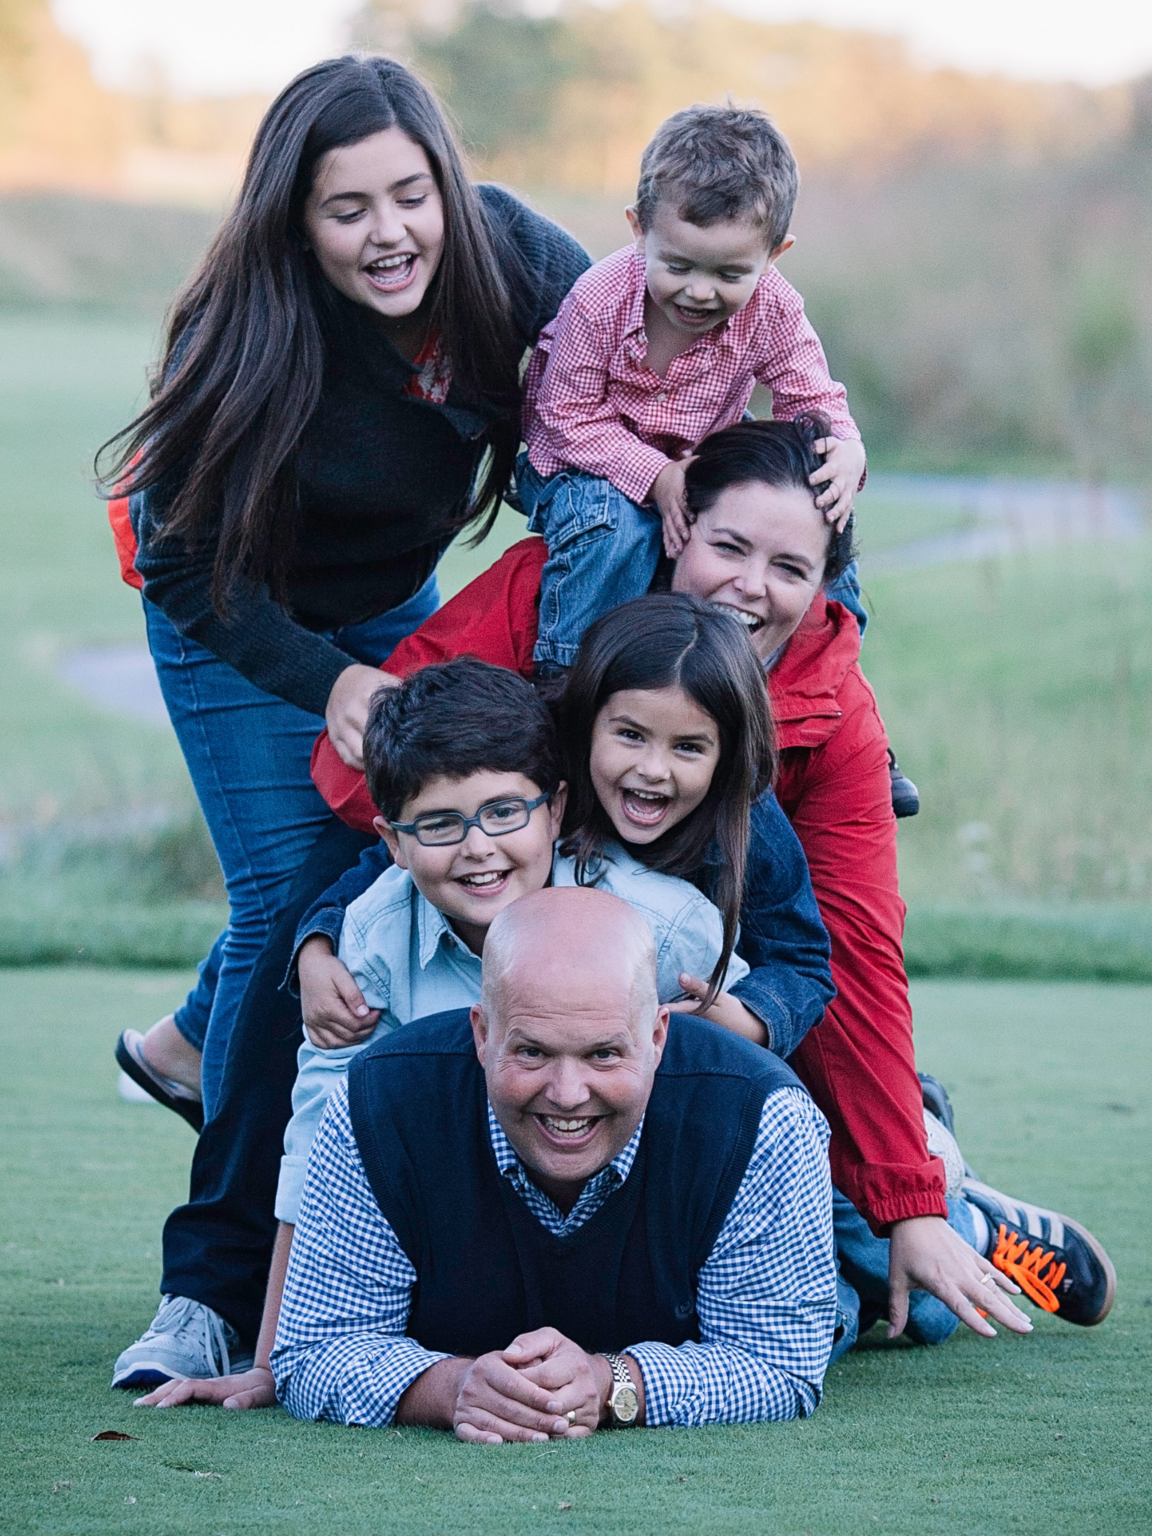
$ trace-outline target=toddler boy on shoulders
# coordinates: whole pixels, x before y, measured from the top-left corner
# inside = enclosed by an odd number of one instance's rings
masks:
[[[757,381],[771,390],[778,420],[818,409],[830,419],[833,434],[818,445],[826,460],[813,479],[825,517],[843,526],[863,478],[866,456],[841,384],[831,380],[820,340],[805,317],[801,296],[779,275],[774,263],[793,243],[789,230],[799,179],[791,148],[765,113],[726,106],[693,106],[666,120],[644,152],[636,204],[626,212],[636,241],[583,273],[540,338],[525,380],[524,428],[527,451],[518,464],[518,489],[531,531],[543,534],[550,551],[542,582],[536,665],[545,676],[572,665],[582,633],[597,615],[648,590],[661,549],[676,557],[688,536],[683,470],[694,446],[708,434],[741,420]],[[832,593],[865,624],[854,563]]]

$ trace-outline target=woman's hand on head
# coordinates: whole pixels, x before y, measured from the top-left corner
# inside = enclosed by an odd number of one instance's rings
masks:
[[[822,488],[815,501],[816,506],[823,512],[827,523],[835,525],[838,531],[843,531],[851,512],[855,496],[866,467],[866,453],[860,440],[829,437],[817,440],[813,445],[815,450],[824,455],[823,465],[809,477],[809,483],[815,488]]]
[[[337,1049],[362,1042],[375,1030],[380,1018],[380,1010],[369,1008],[354,978],[333,951],[331,941],[324,934],[313,934],[301,946],[297,962],[303,1020],[309,1038],[319,1049]]]
[[[273,1406],[277,1401],[272,1371],[265,1367],[254,1367],[244,1373],[215,1378],[170,1380],[147,1395],[135,1400],[134,1406],[165,1408],[196,1404],[212,1404],[231,1410],[243,1410]]]
[[[342,762],[356,770],[363,770],[363,737],[369,711],[374,696],[383,688],[399,686],[401,679],[379,669],[356,663],[348,667],[339,675],[330,692],[325,713],[328,734]]]
[[[673,1005],[673,1011],[699,1015],[764,1047],[769,1046],[769,1033],[764,1023],[730,992],[720,992],[708,1008],[702,1006],[708,991],[708,983],[688,973],[681,973],[679,977],[680,986],[693,1002]]]

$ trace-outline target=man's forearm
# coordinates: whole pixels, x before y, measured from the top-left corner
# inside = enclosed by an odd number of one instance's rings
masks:
[[[439,1360],[410,1384],[400,1398],[395,1411],[394,1422],[448,1430],[453,1428],[455,1411],[463,1379],[472,1361],[466,1357],[449,1357]]]

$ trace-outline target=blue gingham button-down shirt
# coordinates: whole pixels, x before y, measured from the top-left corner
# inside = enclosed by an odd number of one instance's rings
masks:
[[[321,1050],[306,1035],[298,1051],[298,1073],[292,1096],[293,1116],[287,1128],[274,1212],[279,1222],[294,1223],[297,1219],[309,1151],[328,1097],[345,1078],[352,1059],[373,1042],[412,1020],[480,1001],[481,961],[458,937],[443,914],[420,893],[407,870],[393,865],[348,907],[339,941],[339,956],[357,982],[369,1007],[381,1009],[380,1021],[372,1036],[354,1045]],[[679,973],[709,976],[722,951],[722,919],[718,909],[689,882],[648,869],[617,845],[611,845],[589,875],[589,882],[629,902],[648,922],[657,950],[657,983],[660,1000],[667,1003],[680,995]],[[575,860],[556,853],[551,878],[556,886],[575,885]],[[731,957],[724,985],[729,988],[748,976],[749,965],[736,954]]]
[[[676,1346],[648,1340],[626,1346],[643,1373],[648,1426],[791,1419],[811,1413],[819,1402],[835,1324],[835,1281],[826,1121],[802,1089],[784,1088],[766,1098],[748,1167],[696,1285],[701,1340]],[[416,1271],[373,1197],[352,1131],[345,1085],[331,1096],[311,1153],[271,1363],[281,1402],[297,1418],[371,1426],[388,1425],[407,1386],[441,1357],[405,1334]],[[591,1180],[567,1217],[532,1183],[490,1110],[489,1125],[497,1164],[544,1226],[557,1233],[573,1230],[594,1214],[629,1177],[643,1126],[614,1161]]]

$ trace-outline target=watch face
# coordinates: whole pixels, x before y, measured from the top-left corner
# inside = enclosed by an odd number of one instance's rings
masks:
[[[630,1386],[620,1385],[613,1394],[612,1401],[612,1408],[614,1417],[617,1423],[624,1425],[632,1424],[636,1420],[639,1410],[639,1402],[638,1395],[634,1387]]]

